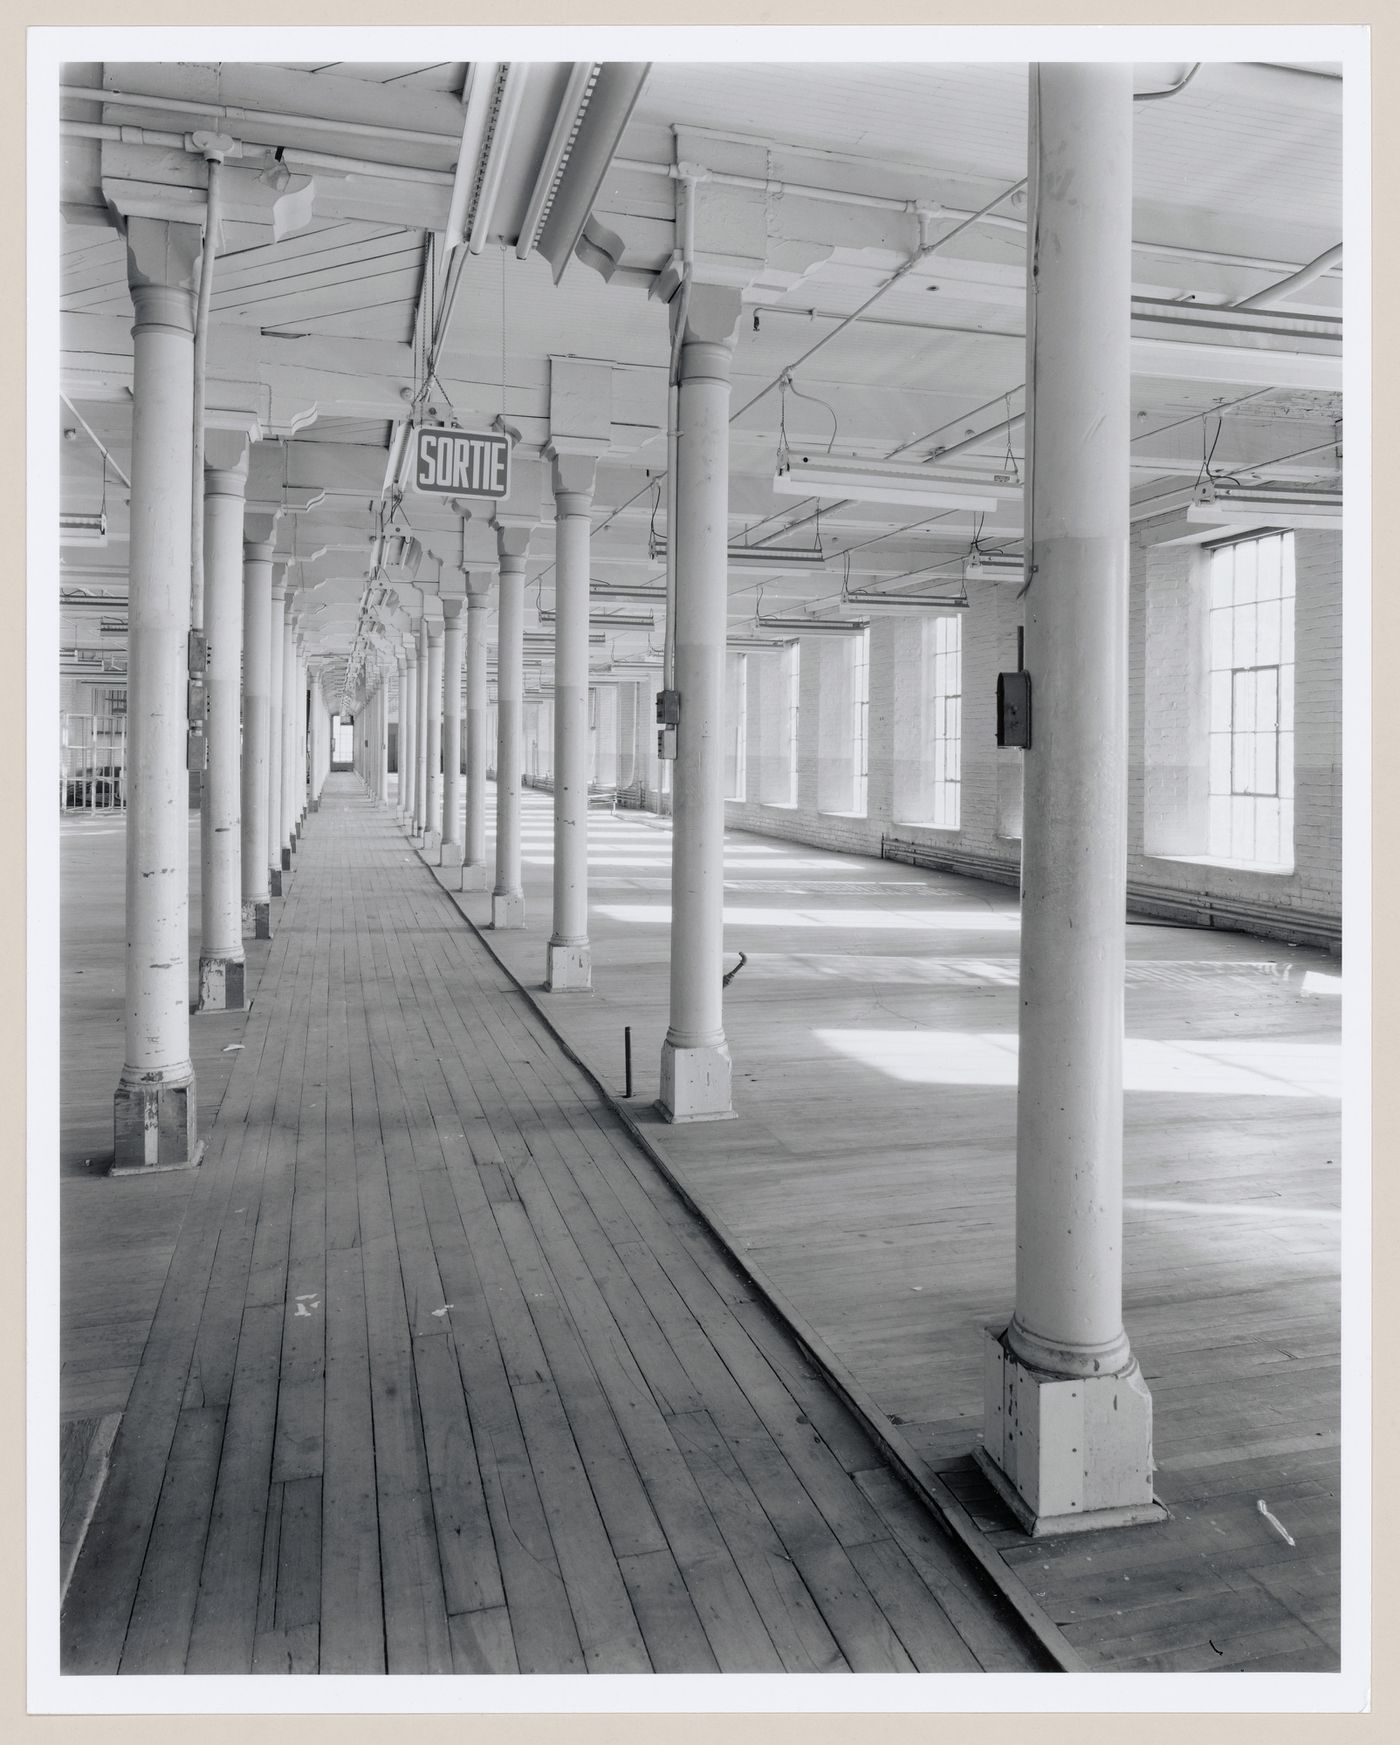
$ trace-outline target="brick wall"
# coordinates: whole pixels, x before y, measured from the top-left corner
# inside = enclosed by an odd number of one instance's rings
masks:
[[[1326,937],[1339,922],[1341,877],[1341,572],[1339,536],[1321,531],[1296,533],[1295,869],[1279,875],[1161,858],[1200,792],[1206,774],[1190,749],[1186,712],[1206,707],[1201,687],[1169,658],[1173,626],[1190,630],[1189,557],[1184,547],[1152,547],[1153,601],[1148,600],[1149,545],[1139,529],[1130,551],[1129,686],[1129,879],[1138,902],[1147,909],[1159,895],[1161,912],[1212,915],[1220,923],[1291,935]],[[751,658],[748,693],[748,800],[725,807],[731,826],[848,852],[880,854],[882,839],[934,863],[1015,881],[1019,861],[1022,753],[995,745],[995,675],[1016,665],[1016,632],[1024,610],[1013,585],[983,583],[962,615],[963,675],[962,797],[960,829],[950,832],[895,818],[907,806],[910,723],[925,619],[921,616],[877,618],[871,628],[868,808],[863,818],[835,814],[820,805],[822,760],[836,757],[835,742],[822,743],[848,699],[828,686],[826,649],[843,650],[839,639],[813,636],[802,641],[798,804],[774,803],[786,794],[786,688],[781,655]],[[1156,676],[1150,712],[1146,676],[1150,650]],[[1156,818],[1149,852],[1145,817],[1149,798]]]

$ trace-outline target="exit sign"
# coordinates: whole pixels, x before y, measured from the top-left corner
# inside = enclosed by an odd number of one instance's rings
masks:
[[[446,427],[419,427],[415,433],[413,482],[420,491],[442,496],[499,499],[509,495],[511,438],[501,432],[471,432]]]

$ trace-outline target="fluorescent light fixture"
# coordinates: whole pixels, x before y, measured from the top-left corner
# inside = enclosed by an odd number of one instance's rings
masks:
[[[654,614],[649,612],[594,612],[590,613],[591,625],[595,627],[634,628],[655,629]],[[555,610],[541,607],[536,613],[541,623],[553,623],[557,620]]]
[[[60,513],[60,543],[70,545],[106,546],[108,528],[105,513],[89,514]]]
[[[820,571],[825,567],[825,558],[820,549],[784,546],[753,546],[731,542],[727,548],[727,565],[729,569],[798,574],[808,574]],[[660,563],[667,557],[667,541],[660,539],[654,542],[652,556]]]
[[[737,651],[781,651],[791,647],[796,639],[792,637],[784,638],[777,636],[766,638],[757,636],[731,635],[726,638],[726,649]]]
[[[526,647],[546,647],[552,651],[555,647],[555,635],[553,631],[535,631],[525,630],[523,634],[523,642]],[[607,640],[605,632],[589,632],[588,640],[591,645],[601,645]]]
[[[954,479],[933,475],[925,465],[905,465],[863,457],[791,453],[780,462],[774,478],[774,490],[782,495],[846,498],[862,501],[978,511],[994,510],[1001,496],[1019,496],[1019,486],[990,486],[983,480],[971,478]]]
[[[964,597],[909,593],[849,591],[843,596],[842,605],[856,607],[864,614],[871,611],[902,612],[925,610],[943,610],[966,609],[971,603]]]
[[[753,621],[759,630],[769,630],[792,636],[814,633],[857,634],[869,627],[863,619],[853,620],[760,616]]]
[[[1187,522],[1210,525],[1236,525],[1251,523],[1281,528],[1341,530],[1342,498],[1340,493],[1305,492],[1282,489],[1267,490],[1228,486],[1217,486],[1206,483],[1199,488],[1186,513]]]
[[[664,604],[666,597],[665,585],[658,583],[611,583],[590,581],[589,588],[590,597],[599,600],[634,601]]]
[[[967,559],[963,571],[965,578],[996,582],[1011,582],[1018,583],[1024,580],[1024,560],[1022,556],[1010,554],[973,552]]]

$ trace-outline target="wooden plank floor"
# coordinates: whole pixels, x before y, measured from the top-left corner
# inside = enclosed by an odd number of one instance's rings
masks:
[[[722,1250],[670,1190],[356,781],[334,776],[304,841],[202,1167],[191,1179],[172,1257],[62,1616],[62,1664],[67,1672],[1019,1671],[1040,1664],[996,1597],[986,1594],[932,1520],[890,1477],[870,1439],[828,1392]],[[115,1202],[152,1184],[98,1182]]]
[[[726,836],[726,964],[749,958],[725,994],[737,1120],[674,1128],[650,1115],[666,1021],[670,846],[668,821],[643,814],[590,814],[592,995],[538,993],[549,927],[550,797],[526,793],[523,820],[528,925],[522,932],[484,935],[579,1055],[620,1091],[623,1025],[632,1027],[637,1119],[678,1180],[711,1211],[918,1451],[979,1509],[990,1540],[1090,1663],[1123,1671],[1336,1667],[1339,1600],[1340,1003],[1337,963],[1321,952],[1200,929],[1129,924],[1125,1122],[1125,1320],[1154,1397],[1158,1493],[1174,1511],[1170,1525],[1031,1544],[1014,1531],[967,1459],[982,1422],[979,1328],[1006,1319],[1013,1285],[1017,924],[1015,892],[969,880],[733,831]],[[459,895],[459,906],[479,925],[489,920],[489,897]],[[1258,1510],[1260,1500],[1286,1527],[1291,1546]]]
[[[123,1411],[195,1179],[190,1172],[164,1172],[138,1184],[139,1192],[114,1196],[106,1176],[113,1152],[112,1106],[123,1057],[125,814],[118,812],[63,818],[61,840],[60,966],[61,1084],[59,1155],[62,1270],[60,1402],[64,1421],[97,1419]],[[246,1018],[240,1013],[195,1015],[190,1028],[201,1132],[213,1122],[241,1048]],[[199,850],[197,814],[190,821],[191,888],[189,962],[197,965],[199,946]],[[247,940],[247,985],[254,996],[270,946]]]

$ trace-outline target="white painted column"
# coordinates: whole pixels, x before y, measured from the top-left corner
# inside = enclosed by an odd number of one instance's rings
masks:
[[[298,727],[298,756],[296,772],[297,812],[297,837],[302,832],[309,807],[310,788],[309,777],[309,745],[310,725],[309,702],[309,663],[304,637],[298,636],[298,684],[296,700]]]
[[[243,1010],[245,1003],[242,928],[240,697],[243,654],[243,526],[247,459],[229,469],[204,467],[204,625],[207,641],[207,765],[201,814],[201,939],[197,1011]]]
[[[406,723],[407,711],[407,661],[404,649],[400,642],[395,655],[397,727],[396,738],[396,774],[397,780],[394,816],[399,823],[403,823],[408,785],[405,760]]]
[[[429,650],[427,619],[420,616],[417,632],[417,684],[415,694],[415,735],[414,804],[412,820],[412,834],[420,839],[426,823],[428,779],[427,743]]]
[[[426,710],[425,760],[426,774],[423,838],[423,850],[432,858],[440,848],[442,839],[442,811],[443,791],[442,758],[444,639],[444,622],[435,618],[427,623],[428,663],[425,692]]]
[[[282,785],[281,830],[279,845],[281,863],[284,873],[291,870],[296,824],[296,794],[295,773],[297,757],[297,657],[293,591],[288,588],[284,601],[282,689],[281,781]]]
[[[1009,1328],[988,1338],[983,1464],[1026,1526],[1039,1533],[1153,1518],[1150,1401],[1122,1323],[1122,1051],[1125,960],[1132,68],[1123,64],[1044,64],[1031,67],[1031,236],[1038,244],[1028,263],[1029,592],[1026,599],[1026,663],[1032,683],[1032,744],[1025,754],[1016,1214],[1016,1307]]]
[[[242,929],[245,937],[270,938],[269,873],[269,703],[272,651],[272,541],[244,540],[243,704],[241,842],[242,876]]]
[[[377,792],[380,804],[387,806],[389,794],[388,744],[390,715],[390,699],[389,688],[392,666],[381,659],[380,668],[380,706],[378,719],[377,774]]]
[[[285,648],[285,607],[286,601],[285,564],[275,564],[273,571],[270,620],[270,657],[268,719],[268,821],[269,888],[272,895],[283,895],[281,846],[282,836],[283,779],[283,668]]]
[[[442,799],[442,837],[439,864],[452,868],[461,867],[463,859],[462,779],[462,686],[464,655],[464,620],[466,604],[462,598],[443,598],[443,687],[442,748],[443,776]]]
[[[486,890],[489,877],[485,856],[486,777],[489,745],[489,696],[486,631],[489,594],[487,585],[474,585],[468,597],[466,644],[466,756],[465,813],[463,831],[463,869],[461,887],[464,891]]]
[[[680,356],[675,529],[676,597],[675,686],[681,697],[675,766],[669,1028],[661,1051],[661,1110],[672,1121],[714,1119],[731,1115],[731,1061],[723,1026],[724,680],[727,604],[729,370],[740,303],[738,291],[697,284],[692,292]]]
[[[192,499],[193,278],[200,245],[199,227],[133,217],[127,226],[128,276],[135,307],[129,576],[128,715],[125,919],[125,1060],[114,1098],[114,1170],[122,1171],[183,1167],[197,1162],[195,1077],[189,1046],[187,693]]]
[[[499,930],[524,927],[525,905],[522,881],[520,804],[522,731],[524,578],[528,535],[502,531],[499,535],[498,645],[497,650],[496,863],[492,905],[492,925]]]
[[[417,801],[418,755],[418,703],[419,671],[416,641],[411,634],[404,646],[405,670],[405,693],[402,703],[400,761],[404,800],[402,824],[406,831],[411,830]]]
[[[557,454],[552,457],[555,506],[555,573],[553,931],[547,947],[545,986],[548,991],[588,991],[591,987],[591,948],[588,937],[588,671],[590,510],[596,461],[592,458]]]
[[[310,810],[318,810],[323,780],[323,763],[325,739],[325,708],[320,667],[312,668],[310,679]]]

